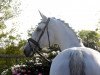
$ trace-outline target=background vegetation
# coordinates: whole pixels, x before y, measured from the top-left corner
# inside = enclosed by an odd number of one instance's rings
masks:
[[[78,35],[79,35],[79,36],[82,40],[83,44],[87,47],[100,51],[100,33],[99,35],[98,31],[93,31],[87,30],[84,30],[80,31]]]

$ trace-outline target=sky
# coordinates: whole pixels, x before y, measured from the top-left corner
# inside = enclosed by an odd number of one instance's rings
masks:
[[[11,28],[12,24],[17,23],[17,31],[21,33],[23,33],[23,35],[24,35],[28,32],[26,31],[32,27],[34,28],[39,23],[41,18],[38,11],[39,9],[45,16],[50,17],[54,17],[58,19],[64,20],[67,24],[68,22],[70,26],[77,31],[80,30],[84,29],[89,30],[87,29],[91,30],[95,30],[97,24],[100,18],[100,0],[20,0],[21,2],[21,4],[20,9],[22,10],[20,15],[12,19],[7,21],[6,24],[8,24],[8,27]]]

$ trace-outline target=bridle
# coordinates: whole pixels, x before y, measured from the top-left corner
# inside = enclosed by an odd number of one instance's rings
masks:
[[[40,52],[42,49],[40,46],[39,41],[40,43],[41,38],[43,35],[45,31],[47,30],[47,34],[48,40],[49,49],[53,49],[49,46],[51,46],[50,41],[49,33],[48,28],[48,25],[50,21],[50,18],[48,18],[46,22],[41,22],[46,24],[45,25],[45,26],[42,31],[37,41],[33,40],[35,39],[29,38],[28,41],[29,45],[31,49],[31,50],[33,53],[31,56],[36,52],[37,53],[44,59],[47,61],[48,61],[48,62],[50,65],[52,61],[50,60],[49,60],[43,56]],[[34,45],[34,49],[33,46],[31,44],[32,42]],[[60,47],[59,46],[59,51],[61,51]],[[46,29],[46,28],[47,28],[47,29]]]
[[[45,26],[42,31],[38,39],[38,41],[33,40],[35,39],[29,38],[28,41],[29,45],[31,49],[32,53],[33,52],[32,56],[35,52],[37,53],[43,58],[51,64],[51,61],[44,57],[40,52],[41,49],[42,51],[42,48],[41,48],[39,43],[41,39],[41,38],[43,35],[47,27],[47,32],[48,40],[49,48],[50,46],[50,41],[48,29],[48,25],[50,21],[50,18],[48,18],[46,22],[42,22],[45,23]],[[34,45],[34,49],[31,44],[32,42]],[[30,42],[31,42],[31,43],[30,44]]]
[[[48,29],[48,25],[50,21],[50,18],[48,18],[46,22],[42,22],[45,23],[45,26],[42,31],[39,37],[38,41],[33,40],[35,39],[29,38],[28,41],[29,45],[31,49],[31,51],[34,51],[32,50],[37,51],[37,49],[38,47],[38,51],[39,50],[43,49],[41,48],[39,43],[41,39],[41,38],[43,35],[47,27],[47,32],[48,40],[49,48],[50,46],[50,41]],[[30,43],[31,41],[35,46],[33,50],[33,48]],[[35,48],[36,50],[34,50]]]

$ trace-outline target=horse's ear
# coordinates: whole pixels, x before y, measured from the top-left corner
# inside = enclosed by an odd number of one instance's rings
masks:
[[[43,21],[47,21],[47,17],[44,15],[39,11],[40,15],[41,16]]]

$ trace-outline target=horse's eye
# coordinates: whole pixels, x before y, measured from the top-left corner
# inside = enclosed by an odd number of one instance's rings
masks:
[[[40,28],[37,28],[36,31],[39,32],[43,29]]]

